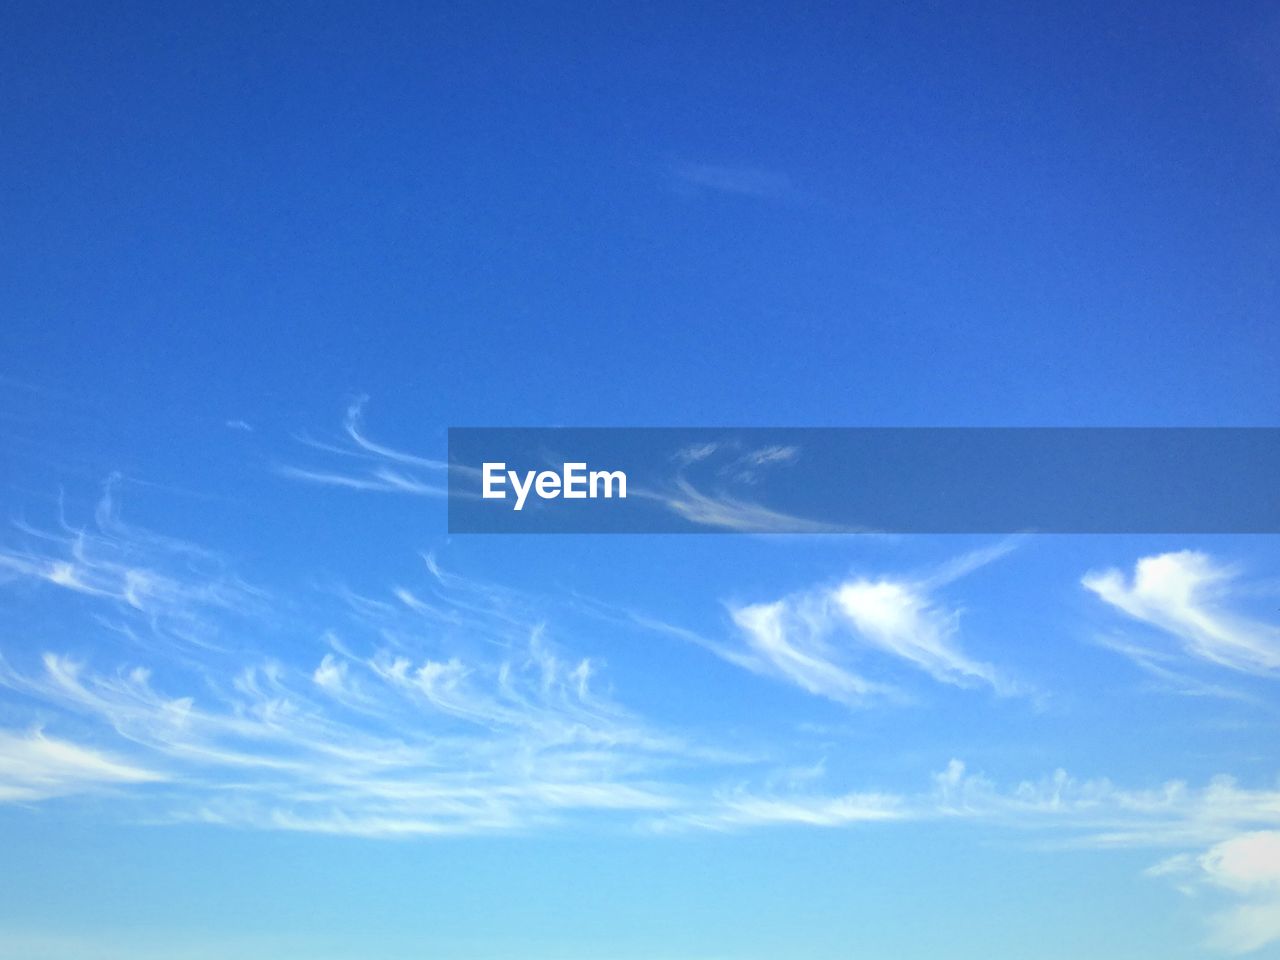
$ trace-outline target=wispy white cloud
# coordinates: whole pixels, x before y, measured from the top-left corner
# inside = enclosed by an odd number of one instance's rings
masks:
[[[673,784],[656,779],[658,769],[705,760],[679,738],[654,732],[593,690],[591,661],[561,659],[545,640],[533,636],[525,650],[511,650],[502,660],[409,658],[381,649],[359,659],[329,652],[309,671],[270,662],[243,669],[229,686],[170,693],[156,687],[151,670],[139,666],[101,673],[57,654],[45,654],[40,673],[23,673],[5,664],[0,683],[42,702],[103,723],[122,739],[185,772],[192,795],[167,816],[255,826],[401,836],[523,828],[569,810],[654,810],[674,804]]]
[[[1259,699],[1229,685],[1197,677],[1189,670],[1187,658],[1180,652],[1159,648],[1138,642],[1123,634],[1097,634],[1093,639],[1096,645],[1120,654],[1130,660],[1152,679],[1152,688],[1185,696],[1212,698],[1259,704]]]
[[[661,817],[657,824],[725,829],[790,820],[831,827],[846,822],[949,820],[1039,832],[1055,846],[1104,849],[1131,848],[1191,849],[1224,842],[1244,832],[1280,827],[1280,781],[1271,787],[1245,788],[1232,778],[1219,775],[1200,788],[1176,779],[1140,788],[1126,787],[1106,778],[1081,779],[1060,768],[1040,777],[1002,784],[980,772],[971,771],[962,760],[953,759],[915,791],[862,790],[851,792],[824,791],[825,772],[804,781],[715,791],[695,811],[681,810]],[[743,811],[756,811],[761,815],[749,818]]]
[[[150,818],[393,839],[549,828],[592,818],[662,830],[741,830],[773,827],[864,828],[927,820],[1018,828],[1057,844],[1161,849],[1171,854],[1152,871],[1189,889],[1235,899],[1213,914],[1213,944],[1243,952],[1275,942],[1274,837],[1280,833],[1280,785],[1247,786],[1223,776],[1197,787],[1178,780],[1133,788],[1058,772],[1003,786],[956,761],[915,787],[835,780],[822,762],[803,764],[775,749],[730,750],[646,718],[624,704],[608,663],[574,651],[575,634],[558,622],[566,609],[541,596],[452,572],[431,555],[401,581],[374,589],[315,589],[293,599],[244,583],[211,551],[125,523],[110,484],[91,525],[17,528],[18,545],[0,544],[5,587],[77,599],[52,620],[73,636],[97,630],[71,654],[49,629],[38,646],[22,635],[5,640],[0,677],[8,728],[0,730],[0,801],[32,803],[63,795],[108,790]],[[961,644],[960,607],[946,597],[952,583],[1010,551],[1004,542],[914,574],[855,576],[762,602],[729,606],[732,633],[719,640],[633,614],[628,621],[701,645],[734,664],[842,704],[898,696],[901,674],[1007,693],[1022,689]],[[1201,659],[1243,658],[1253,672],[1268,628],[1226,609],[1237,581],[1218,566],[1175,553],[1171,572],[1093,575],[1094,590],[1118,608],[1175,636]],[[291,612],[281,637],[278,610]]]
[[[1250,953],[1280,941],[1280,786],[1247,788],[1222,775],[1199,787],[1177,780],[1137,788],[1122,786],[1106,778],[1079,779],[1061,768],[1038,778],[1002,784],[954,759],[915,792],[858,791],[842,792],[823,791],[823,767],[781,789],[767,785],[716,791],[699,806],[657,814],[647,825],[661,833],[691,830],[732,831],[790,826],[818,828],[899,829],[903,823],[946,822],[975,829],[1006,829],[1049,852],[1064,847],[1106,850],[1117,848],[1175,850],[1145,872],[1150,876],[1171,881],[1186,894],[1213,893],[1226,903],[1206,910],[1207,947],[1233,954]]]
[[[934,801],[939,811],[949,816],[966,817],[1013,825],[1043,825],[1065,831],[1064,836],[1075,837],[1072,844],[1105,848],[1191,847],[1219,842],[1243,830],[1280,825],[1280,785],[1260,788],[1244,788],[1233,778],[1222,774],[1198,789],[1181,780],[1170,780],[1145,789],[1124,788],[1106,778],[1079,779],[1060,769],[1041,779],[1022,781],[1004,790],[982,774],[969,772],[963,762],[954,760],[935,777]]]
[[[649,827],[658,833],[693,829],[723,832],[754,827],[799,826],[830,828],[900,820],[914,816],[901,797],[886,793],[854,792],[832,796],[798,793],[781,795],[774,793],[755,793],[741,788],[716,794],[705,807],[651,820]]]
[[[823,534],[861,532],[858,528],[802,517],[774,509],[757,502],[723,491],[708,493],[698,488],[684,476],[677,476],[666,489],[651,489],[637,488],[631,495],[656,501],[669,510],[695,525],[728,531],[750,533],[814,533]]]
[[[891,691],[889,687],[868,680],[840,663],[841,654],[831,641],[833,622],[826,596],[798,595],[783,600],[730,608],[730,614],[744,642],[748,656],[738,660],[750,665],[758,672],[772,674],[793,684],[810,693],[848,704],[859,703],[872,694],[888,695]]]
[[[793,445],[768,444],[760,446],[748,445],[735,437],[683,447],[672,455],[675,473],[668,481],[648,487],[638,486],[633,489],[632,496],[650,500],[695,525],[723,531],[768,534],[821,534],[869,532],[849,525],[799,516],[773,508],[731,489],[757,485],[769,470],[794,463],[801,455],[801,449]],[[696,482],[690,475],[694,471],[700,472]]]
[[[293,607],[315,613],[315,625],[292,623],[289,657],[222,637],[221,630],[271,636],[261,629],[281,603],[238,604],[239,595],[258,597],[197,548],[126,526],[108,497],[92,533],[71,530],[32,539],[40,549],[1,551],[15,577],[71,591],[112,611],[114,630],[98,628],[93,662],[50,648],[33,664],[20,648],[5,650],[18,660],[0,659],[0,686],[40,705],[41,715],[74,718],[143,759],[137,770],[164,769],[175,775],[151,816],[371,836],[412,836],[517,829],[558,822],[567,812],[613,814],[666,809],[680,803],[689,778],[740,760],[730,753],[692,744],[637,717],[600,688],[604,665],[589,657],[569,655],[554,641],[537,598],[451,573],[428,555],[420,583],[393,586],[373,598],[348,590],[327,591]],[[50,795],[58,782],[52,758],[60,751],[89,769],[91,756],[48,738],[3,742],[4,800],[35,798],[39,782]],[[198,623],[207,644],[195,646],[175,640],[173,624]],[[107,759],[96,768],[101,777],[133,769]],[[36,755],[46,757],[44,781],[32,773]]]
[[[218,635],[226,626],[228,617],[260,617],[269,606],[266,594],[235,575],[219,555],[183,540],[154,533],[123,521],[117,497],[119,477],[108,480],[90,525],[75,527],[63,520],[55,530],[43,530],[22,523],[16,526],[21,542],[16,545],[0,545],[0,583],[7,579],[28,581],[102,601],[119,614],[134,618],[137,629],[120,631],[140,642],[171,647],[216,648],[226,641]]]
[[[1179,849],[1147,870],[1147,876],[1168,880],[1186,895],[1212,894],[1216,904],[1208,909],[1206,947],[1230,954],[1251,953],[1280,941],[1280,781],[1271,787],[1245,788],[1232,778],[1220,775],[1199,789],[1177,780],[1146,789],[1125,789],[1105,779],[1079,781],[1061,770],[1037,782],[1025,782],[1001,792],[988,778],[967,773],[963,764],[956,760],[935,778],[938,809],[946,814],[1027,829],[1043,829],[1075,846]]]
[[[382,467],[371,467],[363,475],[356,475],[307,469],[285,465],[275,467],[275,471],[279,476],[312,484],[339,487],[354,490],[411,494],[425,496],[444,497],[448,495],[447,488],[436,484],[424,482],[410,474]]]
[[[951,580],[1008,551],[1008,544],[998,549],[964,557],[924,577],[855,577],[836,584],[798,592],[771,602],[729,606],[730,614],[743,643],[736,660],[761,672],[775,675],[809,692],[845,704],[863,703],[869,696],[895,694],[893,686],[869,680],[854,667],[869,654],[881,654],[922,671],[939,682],[960,686],[987,686],[1001,694],[1023,693],[1025,689],[1007,678],[993,666],[968,656],[958,644],[960,610],[945,605],[932,594]]]
[[[826,829],[934,822],[1013,831],[1048,852],[1063,849],[1159,849],[1176,851],[1146,872],[1150,875],[1173,880],[1184,893],[1212,885],[1237,897],[1239,902],[1208,917],[1212,946],[1234,952],[1251,951],[1276,940],[1277,872],[1280,868],[1274,847],[1280,835],[1280,785],[1248,788],[1223,775],[1197,787],[1179,779],[1138,788],[1123,786],[1105,778],[1079,779],[1061,768],[1038,778],[1002,784],[954,759],[913,792],[860,789],[849,793],[824,789],[826,774],[820,765],[811,776],[778,784],[746,784],[719,790],[675,810],[660,812],[647,821],[648,828],[661,833],[693,830],[730,831],[799,825]]]
[[[648,500],[698,526],[736,532],[811,534],[867,532],[860,528],[792,515],[723,488],[727,485],[756,485],[767,470],[794,462],[802,452],[797,446],[776,444],[751,447],[731,438],[675,452],[673,477],[651,486],[632,485],[630,498]],[[333,442],[298,437],[306,448],[325,457],[323,465],[276,464],[272,470],[279,476],[299,482],[356,491],[404,494],[431,497],[478,497],[478,493],[458,484],[450,491],[449,473],[476,479],[477,489],[480,470],[477,465],[455,464],[403,451],[372,440],[363,429],[363,413],[368,397],[359,397],[350,404],[344,418],[342,436]],[[711,493],[695,484],[687,475],[689,468],[714,459],[717,485]]]
[[[1087,573],[1082,581],[1086,589],[1133,619],[1156,628],[1176,640],[1189,656],[1242,672],[1266,676],[1280,669],[1280,627],[1247,617],[1232,607],[1239,589],[1239,572],[1202,553],[1188,550],[1144,557],[1137,562],[1131,579],[1115,569]],[[1150,663],[1151,657],[1138,658]]]
[[[345,414],[341,439],[332,443],[301,437],[301,442],[312,451],[326,455],[331,465],[316,467],[288,464],[276,465],[275,472],[279,475],[296,481],[363,491],[385,492],[434,497],[448,497],[448,464],[443,461],[406,452],[373,440],[364,431],[364,410],[368,397],[361,396],[352,401]]]
[[[858,579],[840,585],[834,592],[834,605],[867,644],[913,664],[940,682],[964,686],[979,682],[1003,692],[1011,690],[991,665],[976,661],[965,654],[955,641],[959,630],[959,611],[941,607],[915,584],[887,579]]]
[[[37,728],[22,733],[0,729],[0,802],[28,802],[115,785],[152,783],[165,779],[163,775],[90,748],[49,736]]]

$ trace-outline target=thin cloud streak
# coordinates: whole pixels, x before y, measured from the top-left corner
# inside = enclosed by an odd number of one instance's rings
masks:
[[[192,543],[139,528],[122,521],[116,493],[120,477],[109,478],[96,509],[92,526],[75,527],[63,519],[56,530],[42,530],[23,523],[14,524],[25,541],[22,546],[0,546],[0,585],[7,578],[31,582],[106,603],[117,615],[135,620],[136,629],[129,634],[156,649],[195,651],[223,650],[229,619],[259,619],[266,615],[272,598],[235,575],[221,557]]]
[[[708,494],[698,489],[685,477],[677,476],[667,490],[636,488],[631,495],[652,500],[691,523],[700,526],[736,532],[759,533],[827,534],[869,532],[853,527],[800,517],[770,508],[762,504],[724,493]]]
[[[353,490],[392,493],[444,498],[448,496],[448,464],[444,461],[412,454],[372,440],[364,431],[364,408],[369,398],[362,396],[350,402],[343,421],[342,437],[337,443],[326,443],[303,437],[299,440],[311,449],[340,458],[338,467],[309,467],[292,464],[276,464],[272,471],[284,478],[316,485],[325,485]],[[345,464],[353,461],[360,463],[359,469],[345,469]]]
[[[684,163],[674,166],[672,173],[678,182],[697,189],[751,198],[759,200],[778,201],[796,198],[797,193],[789,177],[783,174],[756,167],[719,165],[699,163]]]
[[[30,802],[115,786],[154,783],[166,779],[164,775],[91,748],[46,735],[40,728],[21,733],[0,729],[0,802]]]

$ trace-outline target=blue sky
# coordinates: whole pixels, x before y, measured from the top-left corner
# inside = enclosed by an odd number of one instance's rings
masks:
[[[1280,20],[1266,4],[1018,5],[478,6],[13,7],[0,42],[5,215],[0,220],[0,802],[0,957],[30,960],[157,958],[740,960],[769,957],[1280,957],[1280,568],[1274,536],[870,537],[637,536],[449,537],[438,486],[447,426],[1276,425],[1280,347]]]

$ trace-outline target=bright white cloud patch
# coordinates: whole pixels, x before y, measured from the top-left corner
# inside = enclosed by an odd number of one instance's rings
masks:
[[[840,613],[847,618],[864,642],[881,650],[910,662],[941,682],[963,685],[979,681],[1001,690],[1003,686],[992,666],[974,661],[963,653],[956,643],[959,615],[956,611],[942,608],[930,600],[917,585],[889,580],[857,580],[841,585],[834,593],[835,603]]]
[[[1274,893],[1280,896],[1280,831],[1267,831],[1246,834],[1215,846],[1201,858],[1200,863],[1209,879],[1220,886],[1243,893],[1261,891]]]
[[[1210,946],[1234,954],[1250,953],[1280,940],[1280,830],[1264,830],[1239,834],[1214,845],[1198,858],[1183,854],[1165,860],[1148,871],[1151,875],[1177,878],[1184,893],[1193,894],[1199,889],[1219,891],[1233,897],[1236,903],[1211,915]]]
[[[1280,670],[1280,627],[1251,619],[1230,608],[1237,586],[1236,572],[1199,552],[1183,551],[1145,557],[1138,561],[1131,579],[1115,569],[1089,573],[1081,580],[1084,586],[1110,605],[1137,620],[1157,628],[1176,638],[1188,654],[1235,670],[1257,674]]]

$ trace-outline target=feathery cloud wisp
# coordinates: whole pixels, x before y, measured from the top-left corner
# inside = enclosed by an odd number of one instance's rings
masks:
[[[0,729],[0,802],[32,801],[114,785],[151,783],[163,780],[163,775],[72,742],[48,736],[40,729],[19,733]]]
[[[854,669],[854,660],[879,653],[924,672],[938,682],[959,686],[986,686],[1003,695],[1023,692],[993,666],[965,655],[958,642],[959,610],[942,605],[932,594],[938,587],[1008,551],[1006,547],[953,562],[931,577],[917,578],[900,577],[852,578],[836,585],[798,592],[772,602],[730,607],[730,614],[739,631],[745,649],[736,652],[736,662],[784,679],[814,694],[845,704],[857,704],[874,695],[894,695],[894,687],[868,679]]]
[[[448,497],[448,464],[443,461],[405,452],[372,440],[364,431],[363,414],[368,398],[361,395],[349,404],[343,422],[343,436],[333,444],[302,438],[302,442],[312,449],[335,459],[334,465],[318,468],[286,464],[275,467],[277,475],[303,482],[355,490],[397,493],[433,497]]]
[[[1138,621],[1153,626],[1178,640],[1189,655],[1227,668],[1253,674],[1271,674],[1280,668],[1280,627],[1245,617],[1229,608],[1238,576],[1235,571],[1200,552],[1182,551],[1144,557],[1137,562],[1132,579],[1115,569],[1087,573],[1082,580],[1083,585],[1105,602]]]

